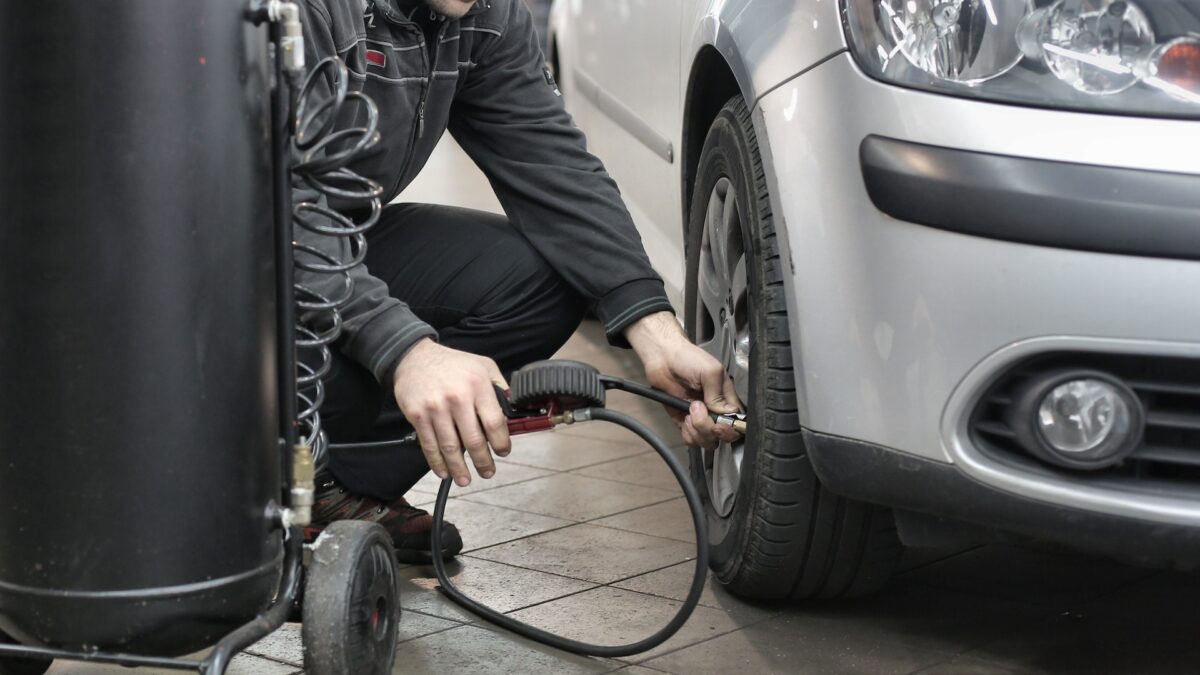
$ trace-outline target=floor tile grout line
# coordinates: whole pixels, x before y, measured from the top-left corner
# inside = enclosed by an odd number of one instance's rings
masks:
[[[624,459],[628,459],[646,454],[653,453],[652,448],[647,450],[616,458],[612,460],[607,459],[592,463],[564,469],[554,469],[543,466],[523,463],[506,458],[505,462],[521,466],[527,468],[535,468],[550,471],[561,474],[571,473],[580,469],[590,468],[613,461],[618,461]],[[589,440],[602,440],[600,439],[586,439]]]
[[[619,511],[580,522],[584,524],[595,524],[597,521],[615,517],[620,515],[624,515],[639,510],[661,505],[679,499],[679,496],[673,496],[670,498]],[[609,527],[608,529],[622,529]],[[658,538],[669,539],[664,537],[656,537]],[[608,527],[606,526],[600,525],[600,527]],[[655,535],[645,535],[648,536],[657,536]],[[631,532],[630,530],[622,530]]]
[[[411,612],[429,618],[439,619],[456,623],[463,625],[466,623],[456,619],[452,619],[427,612],[422,610],[405,608],[402,601],[401,604],[401,608],[403,612]]]
[[[474,625],[470,623],[454,622],[454,625],[448,626],[417,636],[412,637],[397,641],[397,645],[400,645],[422,639],[467,626]],[[449,621],[443,617],[434,617]],[[401,623],[404,621],[401,618]]]
[[[638,664],[622,661],[619,659],[613,659],[622,665],[619,667],[606,672],[605,674],[618,672],[631,667],[636,667],[651,671],[655,673],[661,673],[664,675],[674,675],[669,671],[665,671],[647,666],[643,664]]]
[[[685,560],[677,562],[626,577],[615,580],[603,585],[611,585],[659,572],[684,564],[695,561],[695,557],[693,556]],[[647,595],[651,595],[655,597],[666,597],[664,596],[656,596],[651,593],[646,593],[639,591],[633,591]],[[679,602],[683,602],[672,598],[664,598]],[[629,589],[620,589],[623,590],[631,590]]]
[[[655,537],[694,546],[696,542],[693,540],[687,540],[677,539],[660,535],[652,534],[624,528],[617,527],[610,525],[601,524],[595,521],[590,521],[586,524],[590,524],[607,529]],[[610,515],[604,519],[611,517]]]
[[[581,469],[573,470],[568,473],[588,478],[593,478],[619,484],[636,486],[667,491],[671,491],[670,489],[630,482],[618,479],[601,476],[597,476],[585,474],[578,474],[575,472],[584,469],[589,469],[595,467],[581,467]],[[672,488],[680,489],[678,482],[672,484]],[[681,491],[678,497],[684,497]]]
[[[572,520],[574,525],[583,524],[591,524],[596,521],[629,513],[641,509],[659,505],[678,499],[678,496],[671,496],[671,497],[657,501],[647,503],[631,508],[618,511],[584,520]],[[557,518],[561,520],[571,520],[560,516],[551,516],[546,514],[526,510],[509,506],[501,506],[471,499],[474,494],[470,494],[457,498],[471,503],[511,510],[530,515],[553,518]],[[621,529],[619,528],[607,528],[610,529]],[[660,538],[667,539],[662,537],[656,537]]]
[[[775,617],[762,617],[746,624],[737,626],[729,630],[712,634],[700,640],[676,647],[643,659],[639,661],[630,661],[629,664],[634,665],[641,666],[645,663],[713,640],[742,631],[748,628],[769,620]]]
[[[451,499],[456,499],[480,493],[487,492],[494,490],[523,484],[529,482],[545,478],[551,478],[550,474],[535,476],[502,484],[499,484],[488,487],[477,489],[467,493],[454,494],[453,488],[449,497]],[[417,491],[423,494],[430,494],[436,499],[437,493],[437,489],[431,493],[417,489]],[[552,470],[541,469],[555,473],[563,473]],[[525,468],[538,468],[536,467],[526,467],[522,465]],[[488,480],[484,479],[476,477],[479,480]]]
[[[567,524],[536,532],[520,536],[511,540],[488,545],[473,549],[463,551],[464,554],[473,554],[477,552],[527,539],[538,536],[570,528],[584,523],[572,521]],[[542,515],[522,511],[520,512],[529,515]],[[503,509],[508,507],[499,507]]]
[[[266,654],[254,651],[250,649],[244,649],[241,653],[245,655],[252,656],[256,658],[261,658],[282,665],[293,667],[297,667],[303,669],[303,663],[297,663],[285,660],[281,658]]]
[[[594,586],[604,585],[602,583],[592,580],[581,579],[567,575],[557,573],[533,568],[525,567],[511,563],[491,560],[465,554],[463,556],[483,562],[490,563],[527,571],[532,571],[564,579],[591,584]]]
[[[593,581],[588,581],[592,586],[588,588],[568,593],[558,597],[537,602],[524,607],[517,608],[503,612],[506,616],[511,614],[554,602],[586,593],[604,587],[603,585]]]

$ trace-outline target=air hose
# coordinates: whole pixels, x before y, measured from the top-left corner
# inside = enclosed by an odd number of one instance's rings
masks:
[[[461,606],[499,626],[543,644],[577,654],[601,657],[622,657],[647,651],[663,643],[676,633],[692,614],[704,589],[708,565],[706,517],[700,497],[685,468],[662,439],[642,423],[628,415],[604,407],[604,390],[617,388],[687,411],[688,402],[630,381],[601,375],[588,365],[567,361],[547,361],[532,364],[514,374],[510,406],[505,406],[512,427],[513,416],[529,409],[529,417],[545,416],[557,423],[572,423],[592,420],[611,423],[628,429],[650,445],[668,466],[683,492],[691,514],[697,548],[693,577],[689,593],[676,613],[665,626],[651,636],[630,644],[609,646],[592,644],[561,636],[530,625],[486,606],[467,596],[451,582],[441,555],[445,510],[453,480],[448,477],[441,482],[434,509],[432,534],[434,571],[443,593]],[[714,420],[732,424],[735,416],[713,415]],[[744,431],[745,423],[737,416],[736,427]]]
[[[326,200],[337,200],[344,209],[351,206],[367,211],[359,222],[320,201],[302,201],[294,205],[292,215],[295,227],[322,237],[349,241],[346,260],[307,243],[293,242],[296,268],[317,275],[335,275],[341,280],[335,292],[323,291],[310,281],[297,279],[294,284],[296,313],[296,351],[312,351],[316,356],[298,360],[296,381],[299,410],[296,416],[303,444],[311,448],[314,462],[319,469],[325,463],[328,443],[322,428],[320,409],[325,397],[324,381],[332,366],[331,346],[342,333],[341,308],[350,301],[355,286],[349,272],[363,262],[367,248],[365,232],[377,223],[381,210],[382,185],[351,170],[349,164],[373,150],[381,138],[378,130],[379,114],[375,103],[363,93],[348,90],[349,74],[346,65],[336,56],[323,59],[312,69],[297,90],[292,121],[292,174]],[[346,105],[357,101],[355,113],[359,125],[338,129],[338,121],[347,116]],[[331,94],[322,97],[316,93],[316,85],[322,82],[330,83]]]

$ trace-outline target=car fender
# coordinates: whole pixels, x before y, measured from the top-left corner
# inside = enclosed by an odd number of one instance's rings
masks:
[[[840,21],[839,3],[835,0],[704,0],[696,3],[697,16],[689,23],[693,28],[689,37],[685,31],[683,38],[686,58],[681,62],[691,64],[704,47],[716,48],[730,67],[746,100],[752,103],[772,88],[846,48],[844,36]],[[681,78],[685,88],[684,94],[691,90],[690,74]]]

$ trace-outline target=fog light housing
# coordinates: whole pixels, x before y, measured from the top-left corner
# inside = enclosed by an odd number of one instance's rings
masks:
[[[1017,390],[1006,418],[1021,447],[1037,458],[1060,467],[1085,470],[1096,470],[1111,466],[1127,458],[1140,444],[1144,427],[1144,412],[1136,395],[1117,378],[1098,371],[1061,370],[1032,377]]]

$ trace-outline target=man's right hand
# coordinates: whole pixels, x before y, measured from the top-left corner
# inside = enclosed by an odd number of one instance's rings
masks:
[[[430,469],[441,479],[451,476],[459,486],[469,485],[471,476],[463,457],[464,447],[470,455],[479,475],[490,479],[496,472],[491,450],[503,458],[512,450],[506,420],[496,396],[494,385],[507,389],[508,385],[495,362],[488,358],[444,347],[429,339],[423,339],[411,348],[398,364],[393,377],[394,394],[400,410],[414,427]]]

